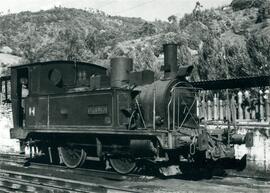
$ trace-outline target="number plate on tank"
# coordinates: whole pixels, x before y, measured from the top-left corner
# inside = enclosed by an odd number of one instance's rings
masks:
[[[88,106],[88,115],[94,115],[107,114],[108,112],[107,106],[103,105],[104,106]]]

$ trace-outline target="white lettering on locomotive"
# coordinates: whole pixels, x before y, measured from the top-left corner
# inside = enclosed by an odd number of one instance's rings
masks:
[[[35,116],[35,107],[29,107],[29,116]]]

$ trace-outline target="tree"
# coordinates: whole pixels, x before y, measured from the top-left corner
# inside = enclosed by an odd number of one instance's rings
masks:
[[[88,49],[94,54],[96,53],[97,45],[96,46],[97,41],[96,36],[96,32],[92,32],[94,33],[89,33],[86,38],[85,41],[86,48]]]
[[[201,2],[197,1],[194,9],[193,10],[193,14],[198,21],[201,15],[201,9],[203,6],[199,3]]]
[[[141,27],[139,30],[139,35],[142,36],[148,36],[152,35],[156,33],[156,28],[154,24],[147,22],[145,22]]]
[[[257,19],[257,23],[262,22],[267,19],[270,19],[270,1],[268,0],[266,1],[265,2],[261,4],[261,6],[259,7]]]
[[[170,32],[177,32],[178,31],[178,27],[177,18],[175,15],[172,15],[168,17],[168,20],[170,24],[169,25],[168,29],[166,29]]]
[[[42,42],[41,38],[38,37],[35,26],[29,26],[28,30],[25,35],[25,37],[20,44],[19,47],[23,53],[23,59],[27,62],[31,63],[35,62],[39,62],[42,57],[45,53],[46,52],[43,46],[42,47]]]
[[[174,15],[172,15],[168,17],[168,21],[171,23],[173,23],[177,22],[177,17]]]

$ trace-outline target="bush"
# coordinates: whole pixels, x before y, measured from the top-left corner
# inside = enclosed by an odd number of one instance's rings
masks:
[[[253,67],[256,72],[261,72],[261,74],[269,74],[270,72],[269,68],[270,64],[270,35],[269,37],[270,31],[270,27],[268,27],[260,31],[260,33],[254,34],[250,36],[247,42],[247,46],[248,52],[253,63]]]
[[[247,8],[256,7],[258,7],[256,8],[260,7],[261,4],[264,3],[265,0],[233,0],[231,3],[231,5],[234,11],[237,11],[242,10]]]
[[[268,0],[264,2],[260,7],[258,11],[257,23],[261,22],[267,19],[270,19],[270,1]]]

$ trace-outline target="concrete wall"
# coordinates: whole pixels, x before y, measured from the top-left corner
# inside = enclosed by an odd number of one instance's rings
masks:
[[[247,163],[247,168],[242,172],[252,175],[269,175],[270,178],[270,126],[268,127],[257,128],[251,127],[247,127],[243,126],[239,128],[238,133],[240,133],[244,134],[248,131],[253,131],[253,134],[254,146],[250,148],[246,148],[245,145],[237,145],[235,146],[236,156],[238,158],[242,157],[246,152],[248,154],[247,158],[248,162]]]
[[[9,153],[19,152],[19,144],[18,140],[10,139],[10,134],[9,129],[13,127],[11,119],[11,113],[9,114],[5,114],[2,112],[4,111],[0,112],[0,152],[2,153],[6,153],[11,152]]]

